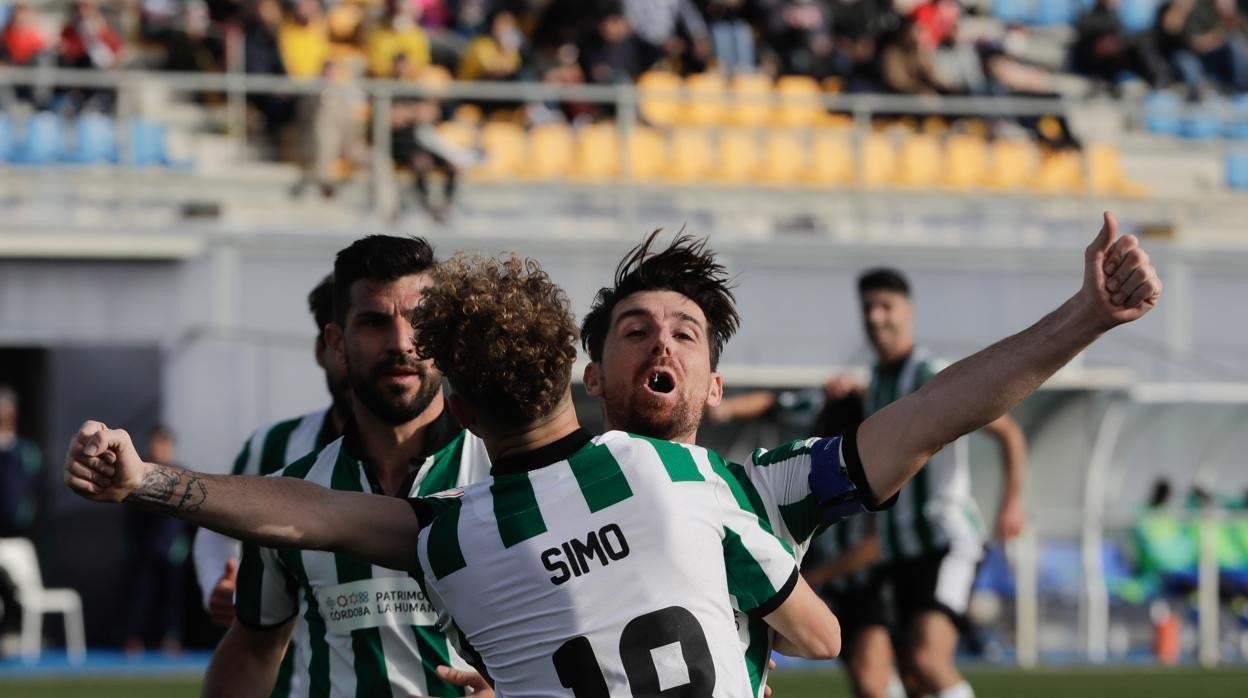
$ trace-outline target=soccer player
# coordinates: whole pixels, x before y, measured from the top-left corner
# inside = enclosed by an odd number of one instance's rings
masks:
[[[435,673],[439,665],[466,667],[451,651],[414,579],[348,555],[245,546],[237,584],[237,620],[217,649],[205,680],[205,695],[281,695],[364,694],[458,696],[464,692],[440,680]],[[447,489],[488,475],[488,461],[483,450],[464,444],[463,431],[444,407],[440,373],[415,357],[408,314],[419,300],[434,262],[433,251],[424,240],[370,235],[339,252],[335,265],[331,316],[324,325],[324,363],[345,376],[349,405],[341,437],[302,457],[280,472],[286,478],[298,478],[336,489],[402,497]],[[379,594],[395,600],[384,612],[361,617],[338,600],[369,598]],[[274,671],[292,632],[292,671],[288,685],[274,684]]]
[[[333,318],[333,277],[330,273],[308,294],[307,303],[317,328],[314,350],[315,360],[324,373],[331,402],[329,406],[304,415],[262,427],[248,437],[233,464],[232,473],[243,475],[267,475],[326,445],[340,436],[351,409],[345,369],[340,362],[334,361],[324,337],[324,330]],[[205,607],[214,623],[230,628],[235,619],[234,598],[241,547],[238,541],[206,528],[197,531],[193,546],[193,559]],[[247,626],[229,629],[216,650],[223,656],[230,656],[270,640],[271,634],[255,637]],[[296,650],[286,649],[273,685],[273,695],[288,695]],[[224,683],[233,677],[218,664],[210,669],[211,684]],[[297,622],[292,633],[292,643],[306,642],[306,623]]]

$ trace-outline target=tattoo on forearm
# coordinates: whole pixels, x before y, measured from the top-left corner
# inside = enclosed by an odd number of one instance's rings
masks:
[[[160,465],[156,465],[145,474],[139,486],[124,499],[128,502],[148,504],[161,509],[177,511],[197,512],[207,496],[207,489],[203,480],[191,473]],[[183,485],[183,474],[187,479]],[[180,488],[182,494],[176,495]],[[176,496],[176,501],[171,501]]]

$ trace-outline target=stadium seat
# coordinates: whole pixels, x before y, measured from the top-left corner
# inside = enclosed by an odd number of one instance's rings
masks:
[[[160,165],[165,166],[173,164],[167,150],[166,129],[164,125],[146,118],[134,118],[129,125],[129,134],[130,138],[129,149],[129,164],[140,166]]]
[[[759,126],[769,122],[773,111],[772,101],[773,97],[773,87],[770,78],[763,74],[752,73],[748,74],[741,73],[733,76],[730,87],[734,99],[729,115],[729,122],[743,126]]]
[[[687,104],[684,110],[684,120],[686,124],[704,126],[720,124],[727,109],[727,92],[723,76],[717,73],[702,73],[689,76],[685,81]]]
[[[574,155],[574,137],[568,126],[562,123],[554,122],[541,124],[533,127],[529,134],[529,150],[525,170],[530,177],[542,180],[561,178],[570,174]]]
[[[678,75],[664,71],[652,71],[642,74],[637,82],[640,114],[648,124],[655,126],[669,126],[675,124],[680,118],[682,110],[681,80]]]
[[[1159,0],[1122,0],[1119,7],[1119,15],[1124,28],[1131,33],[1137,33],[1149,31],[1153,28],[1155,22],[1157,9],[1160,4]]]
[[[743,183],[756,176],[759,165],[758,133],[753,129],[734,128],[721,131],[719,139],[719,156],[717,166],[713,171],[715,179],[729,183]]]
[[[954,190],[967,190],[983,186],[988,172],[988,144],[982,137],[966,134],[959,134],[948,137],[945,144],[945,169],[940,180],[944,185]]]
[[[894,183],[897,170],[897,152],[892,136],[886,133],[870,133],[865,136],[860,144],[858,173],[859,177],[859,184],[872,188],[888,186]]]
[[[662,134],[652,128],[634,128],[628,139],[628,151],[629,155],[628,172],[622,173],[635,181],[648,182],[660,177],[666,166],[666,144]],[[621,168],[625,167],[621,162]]]
[[[935,186],[941,178],[945,169],[939,140],[933,135],[916,135],[906,138],[900,149],[900,160],[896,171],[895,182],[898,186],[910,188],[927,188]]]
[[[117,158],[116,135],[116,123],[111,117],[97,113],[88,113],[79,117],[75,126],[74,148],[68,154],[67,161],[79,164],[99,164],[115,162]]]
[[[664,171],[665,176],[672,181],[681,182],[700,182],[709,175],[713,162],[711,147],[707,130],[687,127],[675,129],[671,135],[670,158]]]
[[[1006,139],[995,142],[992,147],[990,165],[987,178],[985,182],[988,188],[999,191],[1013,191],[1025,188],[1031,181],[1036,170],[1036,154],[1034,144],[1024,139]]]
[[[776,81],[776,92],[779,100],[775,115],[775,124],[782,126],[810,126],[818,122],[825,111],[818,100],[821,96],[819,85],[813,78],[802,76],[783,76]]]
[[[1226,170],[1226,182],[1228,187],[1237,190],[1248,190],[1248,151],[1242,150],[1233,150],[1227,153],[1225,162]]]
[[[71,662],[81,662],[85,656],[85,639],[81,599],[78,593],[71,589],[48,589],[44,587],[35,548],[29,539],[21,538],[2,538],[0,542],[0,567],[6,572],[16,591],[16,596],[21,609],[21,651],[24,660],[33,661],[38,659],[42,649],[42,630],[43,616],[59,612],[63,617],[65,636]]]
[[[810,149],[811,160],[808,172],[811,183],[822,185],[845,186],[854,183],[855,167],[852,143],[848,135],[840,129],[821,129],[814,132]]]
[[[1007,24],[1023,24],[1030,21],[1032,13],[1032,0],[994,0],[992,6],[992,14],[1000,21]]]
[[[504,122],[491,122],[485,124],[480,131],[481,145],[485,153],[485,160],[472,171],[479,178],[496,180],[513,178],[520,174],[525,162],[526,154],[526,146],[525,135],[522,128],[516,124]]]
[[[1221,135],[1223,131],[1223,121],[1222,112],[1224,104],[1219,100],[1209,98],[1198,104],[1190,105],[1179,121],[1179,135],[1184,138],[1194,140],[1206,140],[1215,138]]]
[[[806,147],[801,133],[791,129],[775,129],[768,133],[763,161],[758,178],[763,182],[771,184],[790,184],[800,181],[806,170]]]
[[[1151,93],[1144,99],[1144,120],[1146,129],[1151,132],[1156,133],[1175,135],[1180,132],[1180,119],[1183,109],[1181,98],[1174,92],[1159,90]]]
[[[1096,194],[1109,194],[1127,196],[1143,196],[1147,194],[1147,188],[1128,179],[1123,170],[1120,151],[1111,145],[1101,144],[1093,144],[1086,149],[1089,191]]]
[[[0,163],[8,162],[12,152],[13,146],[12,124],[6,113],[0,112]]]
[[[440,122],[436,128],[439,135],[460,148],[477,148],[478,132],[475,126],[458,120]]]
[[[45,111],[29,117],[26,122],[23,136],[13,158],[14,163],[29,165],[44,165],[56,163],[62,154],[64,141],[60,117],[51,112]]]
[[[619,168],[619,137],[616,124],[609,122],[601,122],[582,127],[577,133],[575,140],[575,163],[571,173],[575,178],[591,181],[605,181],[615,177]]]
[[[457,106],[454,111],[452,117],[454,121],[474,125],[480,124],[483,119],[483,111],[479,105],[465,103]]]
[[[1073,23],[1081,10],[1076,0],[1041,0],[1032,4],[1029,21],[1033,25],[1048,27],[1065,25]]]
[[[1083,187],[1084,180],[1083,173],[1083,165],[1078,152],[1072,149],[1064,149],[1047,154],[1042,160],[1033,184],[1034,188],[1041,192],[1053,194],[1079,192]]]

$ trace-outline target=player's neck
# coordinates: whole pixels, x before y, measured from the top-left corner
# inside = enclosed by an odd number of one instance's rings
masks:
[[[387,495],[393,492],[408,476],[411,463],[425,452],[427,428],[442,414],[445,404],[440,392],[426,409],[413,420],[397,425],[388,422],[357,406],[354,416],[364,458],[377,469],[375,474]]]
[[[496,462],[503,457],[519,455],[542,448],[568,436],[580,428],[574,407],[569,397],[561,402],[551,415],[518,429],[510,430],[494,430],[482,429],[478,434],[482,439],[492,462]]]
[[[914,350],[915,346],[912,340],[897,344],[897,347],[891,348],[887,351],[877,351],[877,356],[879,363],[883,366],[891,366],[899,363],[906,359]]]

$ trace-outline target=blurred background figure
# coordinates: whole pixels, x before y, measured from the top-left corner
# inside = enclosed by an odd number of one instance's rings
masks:
[[[123,649],[130,656],[141,654],[150,644],[147,639],[152,637],[162,653],[175,654],[182,652],[184,593],[191,536],[190,528],[177,519],[134,505],[125,505],[124,522],[130,580],[127,590],[129,601]],[[148,435],[144,457],[152,462],[173,465],[177,464],[173,431],[163,426],[157,426]]]
[[[42,453],[36,444],[18,435],[19,398],[12,388],[6,385],[0,385],[0,538],[17,537],[24,538],[31,537],[37,511],[40,472],[42,468]],[[15,649],[17,632],[20,627],[21,609],[17,602],[15,586],[4,569],[0,568],[0,657],[9,654]]]

